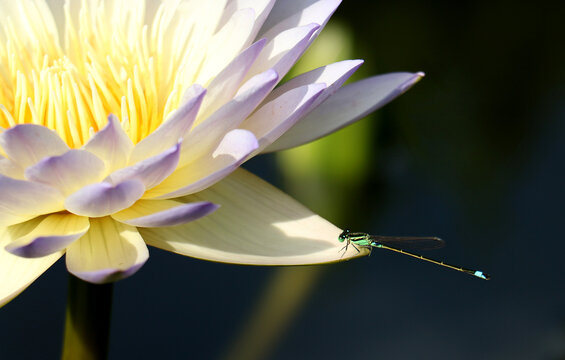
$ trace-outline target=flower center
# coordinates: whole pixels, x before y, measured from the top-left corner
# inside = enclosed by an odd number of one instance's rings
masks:
[[[33,3],[21,2],[16,24],[9,18],[0,27],[0,127],[7,128],[20,124],[34,123],[54,129],[71,148],[81,147],[97,131],[106,125],[108,115],[112,113],[119,117],[123,127],[133,142],[137,143],[157,128],[171,111],[179,105],[182,90],[188,87],[189,77],[181,78],[173,75],[183,56],[182,52],[162,54],[163,38],[168,35],[159,31],[164,28],[158,15],[154,20],[154,28],[148,36],[148,26],[143,24],[143,11],[115,10],[113,18],[108,19],[108,12],[101,3],[94,6],[84,5],[78,14],[79,28],[75,30],[69,6],[65,5],[65,51],[60,47],[57,32],[49,14],[43,14]],[[185,50],[189,37],[175,39]],[[116,19],[122,22],[122,26],[116,23]]]

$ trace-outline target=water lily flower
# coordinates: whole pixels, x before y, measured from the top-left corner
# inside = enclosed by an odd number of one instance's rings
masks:
[[[362,117],[400,95],[423,76],[419,73],[394,73],[374,77],[340,87],[363,62],[359,60],[342,61],[319,68],[279,84],[287,72],[317,36],[339,4],[338,0],[303,1],[245,0],[190,1],[166,0],[154,5],[141,0],[67,1],[62,9],[51,7],[43,0],[0,1],[0,9],[0,306],[14,298],[64,254],[68,271],[84,281],[98,284],[111,282],[133,275],[149,258],[148,245],[192,257],[219,262],[262,265],[290,265],[334,262],[366,254],[350,247],[344,255],[337,238],[341,230],[249,172],[238,168],[243,162],[260,153],[294,147],[324,136]]]

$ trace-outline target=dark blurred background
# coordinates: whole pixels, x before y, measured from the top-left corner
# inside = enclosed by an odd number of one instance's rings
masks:
[[[374,251],[370,257],[334,265],[288,269],[236,266],[204,262],[152,249],[150,260],[138,274],[115,285],[110,359],[211,359],[236,357],[238,347],[251,347],[247,353],[266,359],[565,359],[565,289],[563,282],[565,175],[565,5],[554,7],[542,2],[480,1],[404,1],[344,2],[296,72],[301,72],[329,62],[350,58],[362,58],[366,61],[356,78],[394,71],[425,71],[426,77],[411,90],[370,117],[330,137],[298,149],[253,159],[246,167],[276,185],[340,227],[385,235],[437,235],[447,241],[447,247],[428,255],[451,263],[478,268],[493,275],[489,282],[386,251]],[[56,359],[60,353],[66,297],[66,271],[61,260],[20,296],[0,310],[0,359]],[[269,305],[273,315],[262,320],[274,335],[250,332],[248,323],[263,302],[265,290],[290,272],[299,277],[317,276],[281,325],[275,317],[287,300]],[[261,352],[251,348],[263,344]]]

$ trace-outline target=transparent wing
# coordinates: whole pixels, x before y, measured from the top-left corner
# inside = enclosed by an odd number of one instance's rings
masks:
[[[408,250],[430,250],[442,248],[445,244],[443,240],[437,237],[404,237],[392,236],[370,235],[370,239],[375,242],[392,247],[397,249]]]

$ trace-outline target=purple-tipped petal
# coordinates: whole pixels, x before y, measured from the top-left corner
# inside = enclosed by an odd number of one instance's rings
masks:
[[[134,204],[144,193],[145,189],[141,181],[135,179],[132,179],[113,185],[109,183],[103,182],[86,186],[67,197],[65,201],[65,209],[74,214],[83,216],[94,217],[99,217],[108,215],[122,210]]]
[[[26,221],[40,215],[59,211],[64,209],[63,204],[64,197],[58,190],[49,186],[43,184],[27,181],[13,179],[0,175],[0,227],[8,226],[14,224]]]
[[[241,129],[246,129],[254,133],[260,142],[259,150],[263,149],[274,141],[279,137],[300,119],[303,113],[309,110],[311,105],[322,92],[326,88],[325,84],[312,84],[293,89],[280,96],[274,100],[264,105],[259,109],[241,125]]]
[[[333,95],[297,123],[274,143],[266,149],[266,152],[276,151],[290,148],[310,142],[340,129],[362,118],[391,101],[406,91],[425,75],[421,73],[390,73],[369,78],[353,83],[341,88]]]
[[[92,138],[84,145],[83,149],[92,153],[105,161],[109,172],[110,172],[123,167],[127,165],[128,159],[133,147],[133,143],[120,125],[119,121],[115,115],[111,114],[108,118],[108,124],[101,130],[92,136]]]
[[[25,171],[25,176],[29,180],[45,184],[58,189],[65,195],[69,194],[88,184],[102,180],[105,168],[104,162],[90,152],[82,150],[71,150],[62,155],[47,157],[43,159],[34,165],[29,167]]]
[[[207,88],[207,92],[197,118],[196,125],[200,119],[205,119],[224,104],[233,99],[233,97],[254,61],[266,44],[266,39],[261,39],[250,46],[239,55],[229,64],[215,77]]]
[[[190,133],[183,139],[179,163],[179,167],[186,165],[212,152],[218,145],[225,134],[239,126],[244,119],[256,108],[272,89],[276,84],[279,78],[277,74],[274,70],[270,69],[262,73],[255,76],[246,82],[240,89],[235,97],[229,102],[224,105],[203,122],[190,131]]]
[[[153,228],[140,228],[139,230],[147,244],[169,251],[207,260],[231,263],[265,265],[298,265],[344,261],[355,257],[367,255],[370,251],[361,247],[358,251],[351,246],[343,252],[343,244],[338,239],[341,230],[305,207],[275,187],[263,181],[254,175],[240,168],[218,183],[208,189],[182,198],[181,202],[210,201],[223,204],[216,212],[196,221],[175,227]]]
[[[88,218],[78,216],[70,214],[56,214],[45,217],[33,230],[9,243],[4,249],[15,255],[28,258],[36,258],[46,256],[65,249],[70,244],[78,239],[88,231],[89,225]]]
[[[313,33],[319,28],[319,24],[309,24],[304,26],[290,29],[279,34],[269,42],[268,42],[248,73],[248,77],[266,70],[272,68],[278,73],[281,79],[295,63],[307,48]]]
[[[112,215],[112,218],[118,221],[132,226],[141,227],[164,227],[180,225],[200,218],[208,215],[218,209],[219,205],[204,201],[185,204],[177,201],[169,200],[140,200],[130,208]]]
[[[315,83],[324,83],[327,87],[317,98],[315,102],[311,104],[310,109],[315,108],[330,96],[334,94],[353,73],[363,64],[363,60],[346,60],[324,66],[302,74],[296,77],[291,79],[275,89],[268,95],[264,102],[268,102],[273,100],[285,93],[295,88]]]
[[[212,185],[220,180],[239,167],[258,146],[257,138],[251,132],[239,129],[235,129],[226,134],[214,153],[203,157],[184,167],[178,169],[170,176],[158,186],[148,191],[144,197],[149,199],[156,198],[164,199],[177,197],[200,191]]]
[[[4,249],[11,239],[7,236],[8,228],[0,228],[0,284],[3,284],[0,288],[0,308],[23,291],[36,279],[61,257],[64,253],[63,251],[39,258],[31,259],[13,255]]]
[[[24,168],[33,165],[45,157],[61,155],[69,150],[69,148],[58,135],[55,131],[49,129],[43,126],[31,124],[24,124],[22,125],[17,125],[7,130],[0,134],[0,145],[8,157]]]
[[[323,0],[319,1],[305,0],[294,0],[292,1],[278,1],[272,11],[260,32],[260,37],[271,39],[278,34],[290,28],[294,27],[303,26],[312,23],[320,24],[321,26],[317,33],[310,41],[310,43],[314,40],[316,35],[320,33],[323,28],[341,2],[341,0]]]
[[[136,164],[126,168],[121,169],[113,173],[109,176],[109,180],[113,183],[119,183],[129,179],[136,179],[143,183],[146,190],[152,188],[160,183],[174,171],[178,163],[180,151],[180,144],[178,144],[160,154],[139,162]]]
[[[227,4],[223,15],[222,24],[228,21],[235,12],[239,10],[248,8],[253,9],[255,15],[255,19],[253,23],[253,29],[251,33],[251,38],[255,39],[257,36],[258,31],[259,31],[270,12],[276,0],[240,0],[238,1],[232,1]]]
[[[139,270],[149,257],[148,249],[135,227],[119,223],[108,217],[89,220],[91,224],[88,232],[81,238],[70,245],[67,250],[66,261],[68,271],[80,278],[89,282],[99,284],[113,282],[130,276]]]
[[[129,163],[134,164],[140,161],[161,153],[178,143],[190,129],[197,114],[205,94],[206,90],[199,85],[195,84],[184,93],[182,104],[167,118],[168,119],[152,133],[137,144],[132,151]]]

